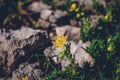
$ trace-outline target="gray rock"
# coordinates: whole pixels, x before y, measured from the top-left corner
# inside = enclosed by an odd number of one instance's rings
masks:
[[[40,19],[36,22],[38,23],[40,28],[46,29],[46,28],[50,27],[50,22],[46,21],[42,19]]]
[[[64,35],[67,36],[68,41],[69,40],[73,40],[77,42],[78,40],[79,42],[80,37],[81,29],[77,27],[69,26],[71,25],[67,25],[65,26],[57,27],[56,30],[56,34]]]
[[[28,7],[29,10],[36,13],[39,12],[44,9],[50,9],[52,7],[47,5],[48,4],[45,4],[41,1],[37,1],[35,2],[34,2],[30,5]]]
[[[59,7],[67,3],[66,0],[56,0],[56,6]]]
[[[94,64],[95,60],[89,55],[90,54],[85,51],[85,50],[89,45],[90,43],[89,42],[83,43],[79,42],[77,43],[73,41],[70,41],[71,45],[70,46],[70,55],[71,53],[73,60],[74,58],[74,63],[79,65],[79,67],[83,67],[83,66],[85,62],[89,62],[90,63],[90,67],[94,66]],[[66,57],[60,58],[59,57],[60,52],[61,54],[62,49],[61,48],[57,48],[57,49],[53,47],[55,46],[53,46],[51,47],[46,48],[44,52],[45,54],[45,56],[50,57],[56,64],[61,63],[62,70],[65,70],[65,66],[66,68],[70,63],[70,62]]]
[[[62,11],[58,9],[54,11],[53,12],[51,16],[50,14],[49,20],[51,23],[55,23],[57,20],[57,19],[67,15],[67,12],[66,11]]]
[[[67,15],[67,12],[66,11],[62,11],[57,9],[57,10],[54,11],[53,14],[55,17],[55,18],[59,18]]]
[[[74,19],[71,19],[70,21],[70,25],[73,26],[74,26],[78,27],[82,25],[82,22]]]
[[[99,22],[98,22],[100,18],[103,18],[105,16],[101,15],[91,15],[90,18],[92,21],[91,27],[95,27]]]
[[[72,0],[72,2],[77,2],[81,5],[89,6],[92,5],[92,1],[94,0]]]
[[[50,40],[53,40],[51,41],[55,40],[56,33],[54,29],[52,29],[49,34]]]
[[[43,34],[46,32],[39,30],[35,30],[30,28],[24,27],[21,28],[21,29],[13,31],[10,31],[8,34],[6,31],[6,35],[3,36],[1,32],[0,35],[1,33],[0,38],[1,36],[0,41],[0,59],[1,59],[0,63],[0,67],[2,67],[1,71],[4,70],[2,71],[9,73],[7,72],[11,71],[11,68],[14,64],[15,62],[16,64],[17,60],[24,56],[29,54],[30,52],[39,47],[43,47],[45,45],[49,42],[45,35]]]
[[[11,78],[0,78],[0,80],[11,80]]]
[[[88,42],[84,43],[78,42],[80,43],[76,43],[72,41],[71,42],[71,46],[69,47],[71,47],[70,51],[71,49],[71,54],[74,55],[75,59],[75,63],[79,65],[81,67],[83,67],[84,62],[86,62],[90,63],[90,67],[94,66],[94,59],[89,55],[90,54],[85,51],[85,50],[88,46],[89,48],[90,43]]]
[[[40,15],[42,19],[47,20],[50,15],[52,14],[52,10],[45,9],[40,12],[41,14]]]
[[[84,8],[88,9],[92,9],[93,1],[95,0],[72,0],[72,2],[76,2],[80,5],[84,5]],[[104,7],[106,7],[106,1],[104,0],[96,0],[98,3]]]
[[[51,23],[55,23],[57,21],[55,17],[56,16],[51,15],[49,16],[49,20]]]
[[[71,25],[73,26],[77,26],[77,21],[75,19],[71,19],[70,22]]]
[[[105,9],[106,5],[106,0],[98,0],[98,4],[99,2]]]
[[[43,78],[43,74],[45,74],[39,69],[35,67],[40,65],[38,64],[33,63],[35,64],[23,63],[21,64],[20,64],[18,69],[14,70],[12,76],[12,80],[16,80],[17,78],[20,79],[21,79],[26,76],[28,77],[28,80],[39,80],[42,76]],[[43,79],[42,78],[42,80],[43,80]]]

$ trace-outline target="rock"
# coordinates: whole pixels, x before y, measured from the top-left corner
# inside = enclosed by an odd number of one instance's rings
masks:
[[[77,27],[73,27],[68,25],[64,26],[58,27],[56,29],[56,34],[64,35],[68,37],[66,38],[69,40],[79,41],[80,37],[80,33],[81,29]]]
[[[97,0],[99,1],[97,2],[105,8],[106,6],[106,0]]]
[[[52,11],[47,9],[45,9],[40,12],[41,14],[40,15],[42,19],[47,20],[48,18],[52,13]]]
[[[67,15],[67,12],[66,11],[62,11],[57,9],[57,10],[54,11],[53,14],[55,17],[55,18],[59,18]]]
[[[77,21],[75,19],[71,19],[70,21],[70,25],[75,26],[77,26]]]
[[[65,0],[56,0],[56,6],[59,7],[67,3]]]
[[[50,40],[55,40],[55,38],[56,34],[54,30],[51,30],[49,34]]]
[[[70,25],[73,26],[77,26],[78,27],[82,25],[82,22],[78,20],[72,19],[70,21]]]
[[[6,78],[8,79],[4,78],[0,78],[0,80],[11,80],[11,78]]]
[[[70,27],[72,26],[67,26],[63,27],[56,27],[56,34],[59,35],[65,35],[65,31],[66,33],[67,31],[70,32],[72,28]],[[66,29],[67,29],[68,30],[66,30]]]
[[[92,5],[92,1],[94,0],[72,0],[72,2],[76,2],[80,4],[78,5],[83,5],[88,6]]]
[[[85,7],[89,9],[92,8],[92,7],[94,0],[72,0],[72,2],[76,2],[80,5],[84,5]],[[106,7],[106,0],[96,0],[98,3],[104,7]]]
[[[33,12],[37,13],[44,9],[50,9],[52,7],[47,5],[48,4],[45,4],[41,1],[37,1],[35,2],[34,2],[30,5],[28,7],[29,10]]]
[[[66,11],[62,11],[58,9],[54,11],[53,12],[51,16],[50,14],[49,20],[51,23],[55,23],[59,17],[60,18],[63,17],[67,15],[67,12]]]
[[[23,63],[21,64],[20,64],[18,69],[14,70],[12,76],[12,80],[16,80],[17,78],[20,79],[21,79],[26,76],[28,77],[28,80],[37,80],[41,78],[42,76],[43,78],[43,74],[45,74],[38,68],[36,67],[40,65],[33,63],[35,64]],[[42,80],[43,80],[44,79],[42,79]]]
[[[49,22],[42,19],[39,19],[37,23],[39,24],[39,28],[48,29],[46,28],[50,27],[50,23]]]
[[[44,31],[31,29],[32,28],[22,27],[21,29],[13,31],[7,32],[5,32],[7,33],[3,35],[1,32],[0,35],[1,33],[0,38],[0,60],[1,58],[0,63],[0,68],[1,66],[0,74],[2,74],[2,72],[10,73],[8,72],[11,71],[11,69],[14,64],[15,63],[22,57],[27,55],[32,51],[37,48],[42,47],[49,43],[49,41],[46,37],[44,33],[45,33]]]
[[[104,18],[104,16],[102,15],[91,15],[90,18],[92,21],[91,27],[95,27],[99,22],[98,22],[100,18]]]
[[[55,23],[57,21],[55,17],[56,16],[50,15],[49,20],[51,23]]]
[[[90,54],[85,51],[85,50],[89,45],[90,43],[89,42],[83,43],[79,42],[77,43],[73,41],[70,41],[71,45],[70,46],[70,55],[71,53],[73,60],[74,58],[74,63],[79,65],[79,67],[83,68],[84,63],[87,62],[91,64],[88,66],[92,67],[94,66],[94,64],[95,60],[89,55]],[[45,56],[50,57],[56,64],[61,63],[62,70],[65,70],[65,66],[66,68],[70,63],[70,62],[66,57],[60,58],[59,57],[60,52],[61,54],[62,49],[60,48],[56,48],[58,49],[54,48],[54,46],[46,48],[44,52]]]
[[[70,51],[71,49],[71,54],[74,55],[75,59],[75,63],[79,65],[81,67],[83,67],[83,64],[86,62],[90,63],[89,67],[90,65],[90,67],[94,66],[94,60],[85,50],[88,46],[89,48],[89,44],[91,43],[87,42],[86,43],[82,43],[78,42],[80,43],[76,43],[72,41],[71,40],[71,44],[70,49],[71,47]]]

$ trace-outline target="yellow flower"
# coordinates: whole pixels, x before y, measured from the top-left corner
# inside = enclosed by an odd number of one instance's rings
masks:
[[[105,15],[104,19],[107,20],[108,20],[109,16],[109,14],[108,14],[106,15]]]
[[[75,9],[76,12],[80,11],[79,10],[79,8]]]
[[[110,12],[108,13],[104,16],[104,19],[108,21],[112,21],[112,17]]]
[[[77,13],[76,17],[78,18],[82,15],[80,13]]]
[[[74,3],[73,3],[70,8],[70,11],[75,11],[75,10],[77,7],[78,6]]]
[[[118,64],[117,65],[116,74],[120,74],[120,63]]]
[[[19,80],[17,77],[16,80]]]
[[[26,76],[21,79],[23,80],[28,80],[28,77]]]
[[[108,52],[112,52],[113,50],[113,48],[111,44],[110,44],[108,48],[107,49]]]
[[[52,42],[55,47],[58,48],[64,45],[65,43],[66,45],[67,37],[62,35],[57,35],[56,40]]]
[[[28,80],[28,77],[26,76],[21,79],[23,80]],[[22,80],[17,78],[16,78],[16,80]]]
[[[111,40],[110,36],[107,40],[107,42],[108,44]]]
[[[82,17],[84,14],[84,12],[81,12]]]

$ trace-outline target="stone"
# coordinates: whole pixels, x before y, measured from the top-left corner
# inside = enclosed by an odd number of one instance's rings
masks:
[[[56,34],[63,35],[67,36],[67,39],[70,40],[79,41],[80,37],[81,29],[77,27],[69,26],[71,25],[65,25],[67,26],[56,27]]]
[[[42,19],[47,20],[50,15],[52,14],[52,11],[47,9],[45,9],[40,12],[41,13],[40,16]]]
[[[93,1],[95,0],[72,0],[72,2],[76,2],[80,5],[84,5],[86,8],[91,9],[93,4]],[[106,0],[96,0],[98,3],[104,7],[106,7]]]
[[[67,12],[66,11],[62,11],[58,9],[54,11],[53,14],[55,17],[55,18],[59,18],[67,15]]]
[[[80,27],[82,24],[83,23],[79,20],[73,19],[70,20],[70,25],[73,26]]]
[[[1,69],[0,70],[0,74],[2,74],[2,72],[7,73],[11,72],[11,69],[13,66],[17,61],[18,60],[22,57],[24,57],[30,53],[34,50],[40,47],[44,47],[43,46],[45,47],[45,45],[49,44],[49,38],[48,40],[45,34],[47,32],[40,30],[36,30],[26,27],[22,27],[21,29],[8,32],[5,33],[7,34],[2,34],[2,31],[0,31],[1,32],[0,39],[0,64]]]
[[[39,24],[39,28],[41,28],[46,29],[50,27],[50,23],[49,22],[42,19],[40,19],[36,22]]]
[[[56,6],[59,7],[67,3],[67,1],[65,0],[56,0]]]
[[[88,6],[92,5],[92,1],[94,0],[72,0],[72,2],[76,2],[80,4],[78,5],[83,5]]]
[[[54,40],[55,40],[56,33],[54,32],[56,31],[50,31],[49,36],[51,41]]]
[[[35,2],[34,2],[28,6],[28,10],[33,11],[31,12],[37,13],[44,9],[50,9],[52,7],[47,5],[48,4],[45,4],[41,1],[37,1]]]
[[[55,16],[51,15],[49,16],[49,20],[51,23],[55,23],[57,21]]]
[[[88,47],[89,47],[90,43],[90,42],[83,43],[77,42],[79,43],[76,43],[72,41],[71,42],[71,47],[70,45],[71,50],[70,48],[71,52],[71,54],[74,55],[75,59],[75,63],[79,65],[81,67],[83,67],[84,63],[87,62],[91,65],[88,66],[93,67],[94,65],[94,59],[90,56],[91,55],[84,50]]]
[[[70,41],[71,45],[70,46],[70,53],[72,56],[73,61],[74,59],[74,64],[78,64],[79,67],[83,68],[85,62],[87,62],[91,65],[88,66],[93,67],[94,65],[95,60],[91,57],[93,56],[88,55],[90,54],[85,51],[85,50],[88,46],[89,48],[90,43],[89,42],[83,43],[79,42],[77,43],[73,41]],[[50,47],[49,47],[44,50],[44,52],[45,56],[50,57],[55,63],[56,64],[62,64],[60,65],[62,68],[62,70],[65,70],[65,66],[66,67],[71,63],[66,57],[60,58],[59,57],[60,52],[61,54],[62,49],[60,48],[54,48],[54,46]]]
[[[70,21],[70,25],[75,26],[77,26],[77,21],[75,19],[71,19]]]
[[[19,65],[18,69],[14,70],[12,76],[12,80],[16,80],[17,78],[20,79],[21,79],[26,76],[28,77],[28,80],[39,80],[42,76],[43,78],[44,73],[38,68],[35,67],[40,65],[35,63],[34,64],[24,63],[23,63]],[[43,80],[43,79],[42,78],[42,80]]]
[[[102,15],[91,15],[90,18],[92,21],[91,27],[95,27],[99,22],[98,22],[100,18],[104,18],[104,16]]]

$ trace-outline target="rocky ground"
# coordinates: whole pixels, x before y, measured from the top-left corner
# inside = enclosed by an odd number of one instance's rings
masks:
[[[65,0],[57,0],[56,4],[56,8],[52,8],[54,7],[50,5],[45,3],[41,0],[42,1],[33,1],[27,6],[27,10],[26,12],[30,14],[30,22],[34,24],[34,26],[30,26],[30,23],[27,24],[27,21],[24,21],[25,24],[20,27],[20,28],[15,30],[11,29],[7,30],[5,29],[1,29],[0,32],[0,80],[16,80],[16,78],[20,78],[26,75],[28,76],[29,80],[36,80],[40,79],[40,78],[44,80],[45,78],[46,70],[43,70],[40,66],[45,58],[44,57],[48,57],[57,65],[61,66],[61,69],[64,70],[66,66],[70,64],[69,60],[68,60],[65,58],[60,59],[58,56],[59,52],[60,54],[60,49],[54,49],[51,43],[55,38],[56,35],[58,34],[67,36],[67,40],[71,42],[70,49],[71,55],[74,56],[74,63],[79,65],[79,67],[83,67],[83,63],[87,61],[90,63],[90,66],[94,66],[94,60],[85,50],[90,44],[90,42],[82,42],[80,39],[81,31],[80,27],[82,23],[81,22],[80,20],[77,20],[73,18],[71,18],[67,11],[62,8],[62,5],[67,3],[66,2]],[[85,7],[91,9],[91,6],[92,0],[72,0],[72,1],[77,3],[80,5],[85,5]],[[100,16],[94,15],[90,15],[91,21],[92,19],[92,23],[91,27],[97,24],[98,18],[103,16],[102,15]],[[39,57],[39,61],[35,58],[37,57],[30,57],[33,55],[39,50],[37,49],[41,49],[41,55],[43,55],[43,57]],[[99,0],[101,4],[101,5],[105,6],[105,4],[104,0]]]

